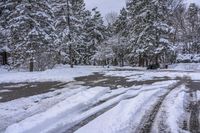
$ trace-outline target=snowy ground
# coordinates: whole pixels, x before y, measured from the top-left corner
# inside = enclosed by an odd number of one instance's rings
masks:
[[[6,72],[6,70],[0,70],[0,100],[5,101],[5,96],[14,95],[18,95],[17,98],[10,101],[0,102],[0,132],[4,133],[74,133],[131,133],[135,132],[140,133],[160,133],[165,132],[182,133],[196,133],[200,132],[200,73],[197,68],[200,64],[186,64],[180,64],[171,66],[169,70],[152,70],[148,71],[140,68],[133,68],[129,67],[123,68],[107,68],[87,66],[78,67],[71,69],[67,66],[61,66],[54,69],[43,72],[36,72],[32,73],[26,72]],[[46,84],[49,83],[55,83],[60,85],[48,85],[44,92],[31,93],[35,89],[45,89],[39,84]],[[19,95],[21,89],[25,89],[30,90],[30,94]],[[29,91],[24,90],[23,92],[29,93]],[[35,82],[41,82],[36,84]]]
[[[14,71],[6,72],[6,70],[4,69],[0,69],[0,73],[2,78],[0,78],[0,83],[11,83],[28,82],[39,82],[52,81],[56,81],[65,82],[72,81],[74,78],[75,77],[83,76],[92,74],[94,72],[100,72],[104,70],[106,70],[107,69],[102,67],[84,66],[76,66],[75,68],[71,69],[67,64],[66,66],[58,66],[53,69],[44,71],[42,72],[31,72],[33,73],[27,72],[18,72]]]

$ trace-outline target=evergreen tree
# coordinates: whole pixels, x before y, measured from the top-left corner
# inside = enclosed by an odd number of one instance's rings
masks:
[[[5,5],[5,9],[10,11],[9,14],[6,19],[8,24],[7,25],[10,31],[9,40],[10,38],[10,43],[12,50],[13,64],[14,66],[25,65],[30,65],[30,71],[37,70],[43,70],[49,67],[52,67],[51,64],[43,64],[44,59],[40,57],[43,56],[47,58],[48,58],[51,50],[53,49],[52,47],[52,43],[54,36],[53,31],[54,29],[52,24],[53,22],[51,18],[51,9],[46,1],[32,1],[20,0],[18,1],[8,0]],[[35,68],[34,65],[34,61],[35,63]]]
[[[93,10],[92,8],[92,16],[93,14],[92,19],[92,26],[89,28],[90,32],[90,36],[92,40],[95,45],[100,43],[106,39],[106,35],[107,35],[106,31],[106,27],[104,25],[103,19],[100,12],[96,9],[98,8],[94,8]]]
[[[13,8],[13,4],[15,3],[9,5],[9,8],[10,9],[6,8],[8,5],[6,4],[10,1],[0,1],[0,50],[2,49],[7,50],[5,49],[9,49],[10,45],[8,44],[10,44],[10,40],[9,35],[10,31],[7,19],[11,12],[9,11]]]
[[[87,52],[86,51],[85,49],[87,44],[86,45],[84,38],[85,38],[84,27],[86,22],[87,24],[88,17],[90,17],[89,13],[88,12],[85,8],[85,5],[84,0],[72,0],[72,11],[73,17],[71,21],[71,31],[73,40],[74,52],[74,63],[77,64],[85,64],[86,62],[85,60],[83,63],[84,57],[83,53]]]
[[[108,33],[105,26],[104,25],[103,18],[101,16],[100,12],[96,10],[98,9],[96,8],[95,7],[92,11],[92,15],[91,19],[88,24],[86,28],[87,40],[89,40],[88,44],[89,44],[91,56],[95,54],[98,50],[98,48],[97,47],[107,39]],[[95,58],[93,58],[94,60],[93,59],[93,64],[95,64]]]
[[[55,17],[55,24],[57,36],[56,44],[58,45],[58,50],[60,57],[61,58],[59,62],[68,63],[70,63],[73,68],[73,64],[79,64],[82,57],[80,53],[82,50],[82,45],[84,45],[83,38],[83,31],[85,20],[84,22],[87,12],[86,14],[85,4],[83,0],[61,0],[57,1],[51,0],[52,5]]]
[[[130,33],[129,35],[131,39],[129,40],[132,48],[132,51],[130,55],[129,56],[134,59],[135,58],[139,59],[136,61],[140,64],[138,65],[142,65],[141,61],[142,61],[148,50],[149,49],[147,49],[150,44],[149,39],[149,32],[148,34],[151,25],[150,16],[150,12],[148,8],[148,5],[150,5],[150,0],[129,0],[127,3],[127,8],[129,20],[130,21],[128,26],[130,29]]]
[[[131,39],[132,47],[132,55],[138,57],[138,61],[140,66],[144,66],[144,63],[148,64],[148,62],[159,64],[159,57],[163,54],[168,50],[170,45],[170,41],[169,37],[173,30],[173,29],[168,23],[167,15],[169,10],[168,6],[168,1],[164,0],[131,0],[133,1],[129,1],[127,6],[129,17],[131,22],[129,26],[131,27],[130,35]]]
[[[171,49],[171,45],[172,43],[170,37],[170,36],[174,34],[174,28],[169,21],[168,17],[170,12],[169,4],[170,0],[154,0],[151,5],[150,7],[152,10],[152,21],[153,23],[151,33],[152,37],[151,40],[153,45],[149,48],[150,54],[151,55],[153,56],[154,62],[155,63],[157,64],[161,62],[166,62],[167,58],[166,58]],[[163,57],[164,59],[161,58],[159,57]]]
[[[200,53],[200,43],[199,34],[200,36],[199,31],[200,28],[199,23],[200,25],[199,16],[200,14],[199,9],[200,9],[195,3],[191,3],[189,6],[188,10],[186,14],[186,23],[187,27],[186,25],[187,30],[186,39],[185,52],[186,50],[188,54],[195,54],[193,53],[197,54]]]
[[[124,66],[125,58],[128,55],[129,51],[128,52],[129,48],[128,37],[129,33],[128,24],[129,20],[128,22],[128,16],[127,12],[125,8],[123,8],[120,12],[120,14],[118,18],[115,23],[114,23],[112,28],[114,29],[114,34],[112,38],[112,44],[113,44],[112,48],[115,55],[115,59],[114,64],[120,64],[120,66]]]
[[[120,36],[127,37],[129,33],[128,22],[129,24],[128,18],[128,14],[125,8],[123,8],[120,12],[120,14],[118,18],[114,24],[113,25],[114,30],[115,34],[120,34]]]
[[[54,42],[57,47],[58,56],[57,59],[57,63],[68,63],[70,62],[69,51],[69,39],[71,38],[69,34],[69,26],[68,17],[71,17],[71,3],[69,1],[65,0],[51,0],[51,6],[53,11],[54,17],[54,25],[56,30],[55,31],[56,35],[57,35],[55,40],[54,41]]]
[[[83,64],[87,64],[87,65],[91,64],[91,59],[92,57],[95,53],[96,48],[95,47],[93,43],[92,42],[91,36],[90,35],[90,31],[89,29],[93,26],[92,19],[92,15],[90,11],[86,11],[85,14],[83,26],[83,30],[82,34],[83,36],[82,40],[83,39],[81,44],[83,45],[79,46],[79,52],[81,56],[80,62],[79,63]]]

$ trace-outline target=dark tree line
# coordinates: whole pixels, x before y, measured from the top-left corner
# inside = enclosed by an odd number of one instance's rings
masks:
[[[184,4],[182,0],[128,0],[126,7],[122,9],[116,21],[112,25],[108,27],[111,32],[111,37],[104,42],[107,46],[107,51],[109,51],[109,56],[105,56],[106,53],[102,54],[102,60],[110,60],[105,63],[110,64],[123,66],[124,64],[138,66],[147,66],[151,64],[163,64],[161,65],[169,64],[177,62],[177,58],[179,55],[190,54],[199,54],[200,50],[199,48],[200,46],[199,42],[200,34],[199,35],[200,29],[200,10],[199,6],[194,3],[192,3],[188,6]],[[184,62],[184,59],[180,61]],[[99,53],[96,54],[100,55]]]
[[[52,67],[56,64],[70,64],[70,66],[83,64],[88,65],[117,65],[121,66],[128,65],[147,66],[150,64],[157,64],[174,63],[178,54],[200,54],[200,9],[196,4],[192,3],[188,7],[182,3],[182,0],[128,0],[125,8],[121,10],[119,15],[113,12],[109,13],[106,17],[107,24],[104,22],[100,12],[95,7],[92,11],[86,10],[84,0],[5,0],[0,0],[0,48],[7,47],[10,49],[10,54],[9,63],[12,68],[28,68],[32,71],[37,70],[44,70]]]
[[[30,71],[37,70],[44,70],[52,67],[56,64],[71,64],[71,68],[74,64],[90,64],[94,54],[96,46],[104,40],[105,38],[106,27],[103,24],[103,19],[99,11],[95,8],[91,11],[85,9],[85,4],[83,0],[14,0],[1,0],[0,3],[0,43],[1,48],[7,45],[11,51],[10,54],[9,63],[11,67],[29,68]]]

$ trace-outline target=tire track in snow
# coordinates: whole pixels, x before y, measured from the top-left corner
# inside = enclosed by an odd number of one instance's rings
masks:
[[[165,95],[160,96],[159,100],[155,104],[149,112],[150,113],[146,113],[148,114],[144,116],[142,121],[141,121],[140,125],[137,130],[137,133],[150,133],[155,119],[158,112],[159,111],[162,104],[165,99],[170,93],[171,91],[179,86],[184,82],[182,80],[180,81],[171,87],[167,88],[170,90],[164,94]]]
[[[200,122],[198,118],[199,118],[200,112],[199,113],[200,107],[200,101],[199,101],[197,92],[200,88],[199,89],[200,83],[200,82],[193,82],[192,80],[188,80],[187,84],[186,86],[190,89],[188,101],[189,102],[189,106],[188,109],[189,107],[188,113],[189,111],[188,125],[187,123],[188,128],[187,129],[192,133],[199,133],[200,131]]]
[[[93,120],[104,113],[108,111],[117,105],[119,103],[116,103],[112,105],[104,109],[103,109],[100,111],[90,116],[84,120],[80,122],[66,131],[62,132],[65,133],[73,133],[81,127],[82,127],[87,124],[91,121]]]
[[[98,108],[98,106],[103,106],[105,107],[103,108],[102,108],[97,111],[91,115],[90,115],[87,117],[83,119],[79,122],[73,126],[66,130],[65,131],[65,132],[70,133],[72,133],[82,127],[87,124],[91,121],[93,120],[104,113],[110,110],[114,107],[120,102],[124,100],[132,99],[136,97],[143,92],[152,91],[152,90],[156,90],[156,88],[154,87],[150,87],[147,89],[142,87],[134,88],[136,87],[132,88],[131,88],[122,93],[121,93],[118,95],[114,95],[110,97],[105,99],[105,101],[98,103],[92,107],[91,107],[88,109],[83,111],[86,111],[82,113],[87,113],[87,111],[89,112],[95,108]],[[127,91],[135,91],[135,93],[129,95],[129,92]],[[109,103],[111,101],[112,101],[110,105],[108,106],[104,106]]]
[[[198,119],[199,115],[199,103],[197,102],[192,102],[190,105],[191,110],[190,111],[189,126],[189,131],[192,133],[199,133],[200,131],[200,127],[199,126],[200,124]]]
[[[85,109],[83,113],[89,111],[94,108],[100,106],[104,104],[107,104],[105,103],[115,99],[116,97],[116,100],[119,96],[119,98],[122,97],[121,100],[119,100],[115,102],[109,106],[106,106],[108,107],[102,109],[91,115],[85,119],[84,119],[71,127],[63,132],[61,133],[73,133],[80,128],[87,124],[91,121],[93,120],[104,113],[115,107],[120,101],[130,99],[135,97],[138,96],[142,91],[139,93],[138,94],[138,95],[130,96],[126,96],[128,97],[124,96],[125,97],[127,98],[123,98],[123,95],[124,95],[130,90],[132,90],[134,89],[130,89],[122,93],[115,95],[112,96],[105,99],[103,100],[105,101],[100,101],[100,102],[94,105],[86,110]],[[139,91],[141,88],[136,89],[136,87],[134,90],[137,91]]]

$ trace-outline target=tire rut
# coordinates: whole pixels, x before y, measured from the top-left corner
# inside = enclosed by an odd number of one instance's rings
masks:
[[[117,102],[113,104],[112,105],[105,108],[86,118],[80,122],[79,122],[73,126],[66,130],[64,130],[66,131],[61,133],[74,133],[74,131],[75,131],[87,124],[96,118],[108,111],[117,105],[119,105],[117,104],[121,101]],[[128,97],[122,100],[132,99],[130,98],[134,98],[138,95],[134,95],[136,96]],[[105,102],[101,103],[102,104]]]
[[[121,100],[107,107],[102,109],[94,114],[84,119],[80,122],[76,123],[78,124],[73,125],[73,122],[72,124],[73,126],[61,133],[72,133],[82,127],[98,117],[111,109],[115,107],[119,103],[123,100],[126,100],[134,98],[138,96],[139,95],[135,95],[133,96],[132,96],[124,98]],[[117,97],[118,96],[125,94],[127,92],[122,93],[117,95],[115,95],[109,98],[104,101],[98,103],[89,108],[83,112],[82,113],[89,111],[89,110],[98,106],[102,104],[103,104],[109,100],[111,100]]]
[[[200,133],[200,127],[199,126],[200,124],[198,119],[199,115],[199,103],[193,102],[192,104],[191,102],[190,109],[191,107],[189,122],[189,131],[192,133]]]
[[[199,90],[200,82],[194,82],[191,80],[189,80],[186,85],[190,90],[189,94],[190,98],[188,99],[189,101],[189,108],[188,113],[189,111],[188,125],[187,123],[188,128],[187,129],[192,133],[200,133],[200,122],[198,118],[199,118],[200,113],[199,109],[200,111],[200,101],[198,101],[199,99],[197,97],[197,91]]]
[[[119,103],[116,103],[112,105],[96,113],[92,115],[80,122],[75,125],[67,130],[67,131],[61,133],[73,133],[77,130],[90,122],[99,116],[108,111],[117,105]]]
[[[159,101],[155,106],[151,112],[153,112],[147,117],[149,118],[145,120],[145,124],[144,128],[140,129],[142,130],[137,130],[140,131],[142,133],[146,133],[151,130],[151,128],[153,121],[154,120],[159,109],[162,103],[162,102],[165,98],[171,91],[172,90],[182,84],[180,81],[174,85],[170,88],[169,87],[169,92],[166,92],[168,93],[160,97]],[[73,126],[61,133],[72,133],[82,127],[90,122],[104,113],[108,111],[117,105],[120,102],[117,102],[110,106],[101,110],[94,114],[88,117],[80,122],[76,123],[78,124],[73,125],[73,122],[72,124]],[[87,111],[92,108],[96,107],[104,103],[108,100],[110,100],[120,95],[123,95],[124,93],[117,95],[111,97],[104,101],[102,101],[93,106],[86,110],[85,109],[83,113]],[[135,97],[138,95],[134,95],[136,96],[128,97],[122,100],[130,99]],[[146,118],[146,117],[147,116],[143,117]]]
[[[136,129],[137,133],[150,133],[155,119],[160,108],[163,102],[169,93],[174,89],[181,85],[184,81],[180,80],[182,81],[180,81],[175,85],[169,88],[169,91],[165,94],[161,96],[160,97],[157,103],[155,103],[155,105],[151,108],[153,109],[148,112],[150,113],[146,113],[148,114],[144,116],[143,119],[139,125],[141,125],[137,128],[139,129]]]
[[[129,76],[125,77],[121,76],[107,76],[101,73],[93,73],[93,75],[86,76],[75,78],[75,80],[79,82],[83,82],[84,84],[82,85],[93,87],[99,86],[106,87],[110,87],[112,91],[113,90],[120,88],[118,87],[122,87],[126,88],[134,86],[143,85],[145,84],[150,85],[157,82],[166,81],[170,80],[170,78],[168,77],[158,78],[154,78],[150,80],[140,81],[135,80],[130,82],[129,80]]]

